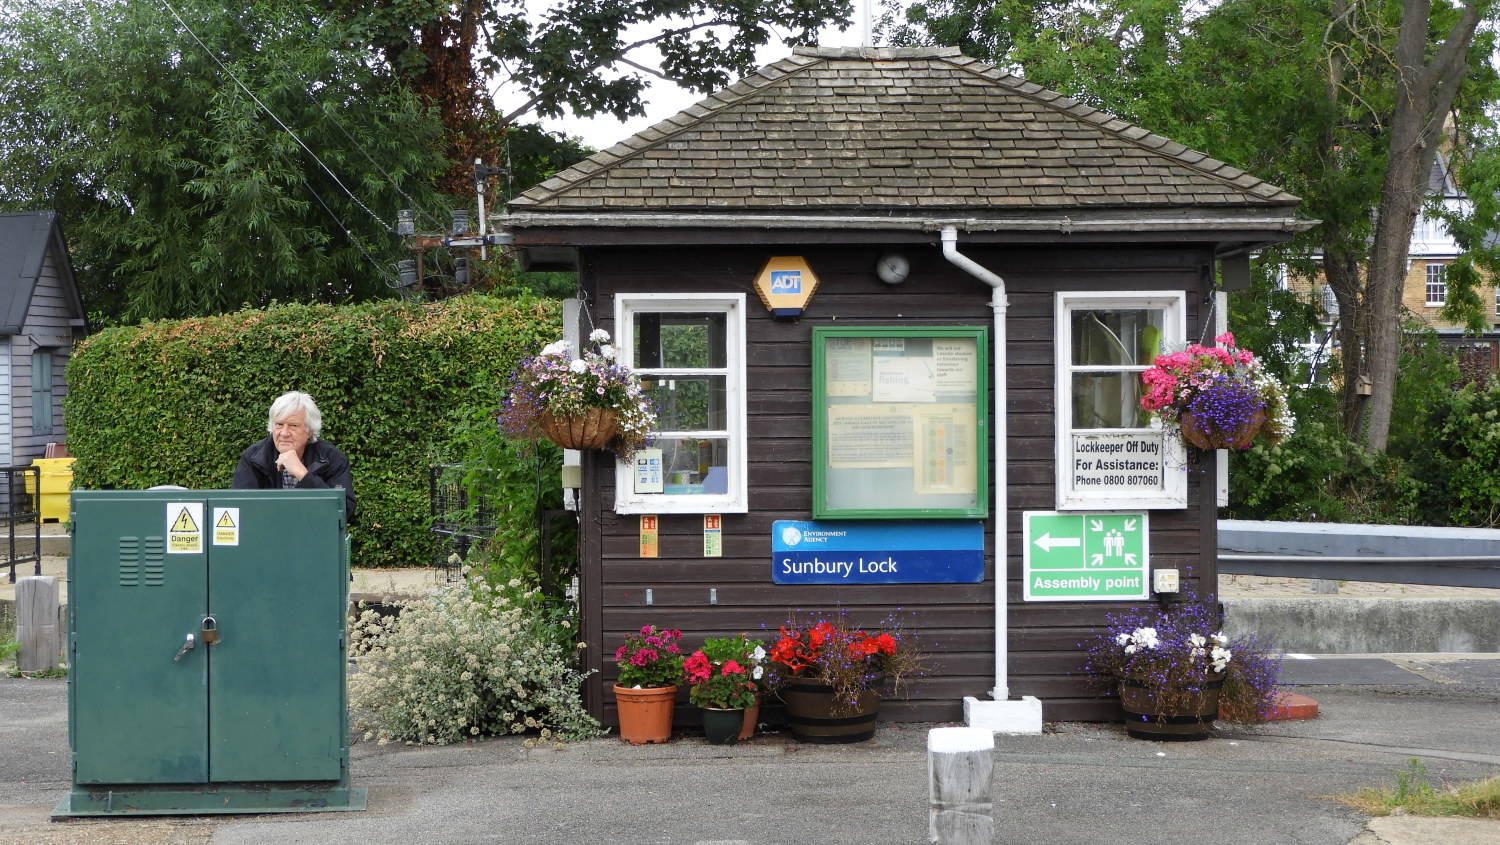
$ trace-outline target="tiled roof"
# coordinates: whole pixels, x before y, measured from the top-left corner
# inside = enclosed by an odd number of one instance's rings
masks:
[[[1211,209],[1287,218],[1299,200],[1285,191],[1208,156],[958,53],[957,49],[849,48],[801,49],[673,117],[583,161],[507,203],[517,217],[585,215],[825,215],[1006,217],[1020,212],[1125,211]]]

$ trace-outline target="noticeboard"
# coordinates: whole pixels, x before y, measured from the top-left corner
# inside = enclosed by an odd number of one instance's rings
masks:
[[[819,327],[813,328],[814,419],[814,518],[981,518],[988,515],[988,333],[985,327],[915,328]]]

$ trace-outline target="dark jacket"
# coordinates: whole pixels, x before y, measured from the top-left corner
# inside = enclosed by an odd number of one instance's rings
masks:
[[[341,488],[345,491],[346,520],[353,525],[356,505],[349,460],[340,450],[323,440],[308,442],[303,455],[303,462],[308,471],[297,485],[298,489],[327,488]],[[270,435],[243,451],[233,477],[232,488],[237,489],[279,489],[283,487],[282,474],[275,466],[279,454]]]

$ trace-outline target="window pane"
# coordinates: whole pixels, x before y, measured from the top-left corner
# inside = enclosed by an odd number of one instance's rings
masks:
[[[1072,361],[1075,366],[1101,365],[1108,366],[1149,365],[1156,355],[1160,354],[1164,313],[1161,309],[1130,309],[1126,310],[1076,310],[1072,312]]]
[[[1072,379],[1073,415],[1073,429],[1114,428],[1136,428],[1149,426],[1149,414],[1140,408],[1140,373],[1133,371],[1104,373],[1074,373]]]
[[[723,376],[683,377],[664,379],[642,379],[656,406],[658,415],[657,429],[662,431],[723,430],[727,426],[726,389],[727,378]]]
[[[726,313],[662,313],[658,312],[634,314],[634,342],[633,359],[640,368],[718,368],[727,366],[725,331]]]
[[[721,495],[727,492],[728,480],[728,440],[724,438],[660,438],[652,444],[663,451],[664,489],[665,494]]]

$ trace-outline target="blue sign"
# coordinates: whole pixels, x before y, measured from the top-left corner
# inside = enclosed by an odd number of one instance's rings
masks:
[[[770,290],[771,294],[787,294],[796,295],[802,293],[802,275],[800,271],[771,271],[771,277]]]
[[[786,584],[978,583],[983,579],[984,567],[983,523],[967,521],[908,521],[886,522],[846,521],[777,521],[773,523],[773,582]]]

